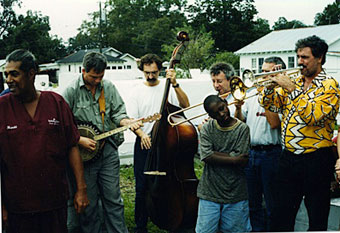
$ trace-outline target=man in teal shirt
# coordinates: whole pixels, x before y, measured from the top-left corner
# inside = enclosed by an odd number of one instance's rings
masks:
[[[127,116],[125,105],[115,86],[109,81],[103,79],[105,70],[107,63],[106,57],[102,54],[94,52],[90,52],[84,56],[83,64],[82,75],[71,83],[64,92],[63,95],[70,106],[77,122],[94,126],[98,131],[103,132],[112,130],[113,125],[120,126],[131,125],[130,130],[137,130],[141,125],[141,123],[136,123]],[[85,213],[79,216],[80,223],[80,227],[83,233],[97,233],[102,232],[99,216],[98,200],[101,198],[104,212],[104,221],[107,232],[127,233],[124,217],[124,207],[120,192],[119,181],[119,170],[120,166],[118,152],[118,146],[123,142],[117,137],[111,137],[107,137],[97,159],[84,163],[84,170],[90,203]],[[81,136],[79,141],[79,145],[89,151],[94,151],[98,142],[87,137]],[[105,96],[105,104],[101,104],[105,108],[103,121],[99,102],[102,100],[101,95]]]

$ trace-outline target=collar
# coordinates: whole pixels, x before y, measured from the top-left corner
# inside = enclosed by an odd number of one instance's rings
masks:
[[[322,86],[322,82],[328,78],[328,77],[324,70],[322,70],[312,81],[313,87],[314,85],[318,88],[321,88]],[[304,79],[306,78],[302,75],[297,78],[296,83],[300,88],[303,88],[304,84]]]
[[[79,79],[79,84],[80,88],[87,88],[85,85],[84,79],[82,74]],[[103,84],[103,79],[100,84],[97,86],[96,90],[100,90],[101,91],[104,85]]]
[[[217,121],[217,120],[214,119],[214,123],[217,129],[221,131],[230,131],[237,127],[241,122],[241,121],[236,118],[235,119],[237,120],[236,123],[231,126],[225,127],[220,126]]]

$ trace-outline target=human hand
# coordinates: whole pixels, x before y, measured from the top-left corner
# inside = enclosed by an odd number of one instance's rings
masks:
[[[143,133],[141,137],[141,149],[150,149],[151,147],[151,139],[149,135],[144,133]]]
[[[236,109],[240,110],[243,104],[244,104],[244,100],[239,100],[235,99],[234,104]]]
[[[76,211],[78,214],[82,213],[85,209],[90,203],[87,196],[86,189],[87,188],[82,188],[84,189],[78,189],[76,193],[75,192],[74,203],[74,207]]]
[[[233,157],[234,159],[235,164],[240,166],[245,167],[248,163],[249,155],[247,154],[241,154],[235,157]]]
[[[2,227],[3,229],[1,230],[6,230],[8,227],[8,213],[6,208],[3,204],[2,207],[2,223],[3,223]]]
[[[283,88],[291,92],[295,90],[295,85],[294,83],[286,73],[287,72],[281,72],[283,73],[279,73],[270,77],[271,80],[275,82]]]
[[[340,159],[337,159],[335,166],[336,178],[337,182],[340,183]]]
[[[176,85],[177,84],[176,79],[176,71],[173,69],[167,69],[166,72],[166,78],[170,78],[170,81],[172,85]]]
[[[210,118],[210,117],[203,119],[202,123],[197,126],[198,131],[200,132],[204,124],[207,123]]]
[[[131,131],[133,132],[137,130],[143,126],[143,124],[141,120],[136,120],[132,118],[130,119],[128,119],[128,123],[126,124],[128,124]]]
[[[90,138],[81,136],[79,140],[79,143],[78,144],[84,148],[89,151],[94,151],[96,148],[96,144],[98,143],[94,140]]]
[[[272,67],[272,71],[277,71],[282,70],[282,65],[281,64],[277,64]]]

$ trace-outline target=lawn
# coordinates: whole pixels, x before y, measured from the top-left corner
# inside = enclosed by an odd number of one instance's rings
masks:
[[[120,169],[120,183],[122,195],[123,201],[124,199],[125,211],[125,218],[126,222],[129,232],[133,232],[135,226],[134,219],[134,211],[135,189],[135,184],[133,170],[133,166],[131,165],[122,165]],[[160,229],[149,221],[148,226],[148,232],[151,233],[165,233],[168,232]],[[203,168],[203,164],[197,159],[195,159],[195,172],[197,177],[200,177],[202,173]]]

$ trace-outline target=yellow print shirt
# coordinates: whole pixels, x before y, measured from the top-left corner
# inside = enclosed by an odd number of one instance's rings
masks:
[[[304,80],[303,76],[298,77],[296,81],[296,89],[290,93],[282,88],[268,89],[266,88],[260,93],[259,98],[260,105],[267,109],[279,111],[282,113],[282,119],[281,126],[282,140],[284,147],[295,154],[310,153],[320,148],[332,146],[332,142],[333,132],[339,108],[339,98],[340,92],[338,82],[333,78],[322,72],[314,78],[310,87],[303,92]]]

